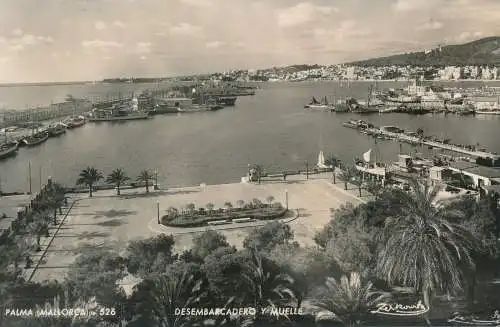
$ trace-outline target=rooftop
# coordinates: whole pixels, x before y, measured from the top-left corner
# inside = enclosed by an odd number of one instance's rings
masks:
[[[500,168],[495,168],[482,166],[472,163],[459,161],[451,163],[449,167],[453,169],[458,170],[472,174],[488,178],[500,178]]]

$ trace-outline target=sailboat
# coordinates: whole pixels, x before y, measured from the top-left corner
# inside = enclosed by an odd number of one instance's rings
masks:
[[[330,169],[333,167],[330,165],[326,165],[325,157],[324,156],[324,152],[322,151],[320,151],[318,155],[318,161],[316,165],[319,169]]]
[[[34,123],[32,120],[32,135],[27,137],[23,139],[23,142],[29,147],[35,146],[45,142],[49,138],[49,134],[48,131],[44,130],[35,132]]]
[[[309,109],[315,110],[330,111],[335,111],[335,107],[333,104],[329,104],[326,95],[323,100],[323,102],[319,103],[315,97],[313,97],[311,101],[308,105],[304,106],[304,108]]]
[[[0,159],[3,159],[11,156],[17,153],[19,144],[17,142],[13,141],[14,142],[9,142],[7,139],[7,128],[4,129],[5,135],[5,139],[4,143],[0,144]]]

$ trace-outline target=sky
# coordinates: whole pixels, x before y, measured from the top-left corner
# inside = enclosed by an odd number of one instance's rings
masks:
[[[103,78],[168,76],[225,71],[233,69],[254,69],[304,63],[334,64],[398,53],[433,48],[439,45],[460,43],[486,36],[500,35],[500,0],[79,0],[0,0],[0,83],[99,80]]]

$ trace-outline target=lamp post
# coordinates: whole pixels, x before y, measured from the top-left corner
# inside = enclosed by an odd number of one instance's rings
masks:
[[[160,204],[159,200],[156,201],[157,213],[157,221],[159,225],[160,223]]]
[[[155,182],[154,189],[157,190],[158,190],[158,172],[156,168],[155,171]]]
[[[286,208],[288,211],[289,206],[288,208],[288,191],[289,190],[285,189],[285,200]]]
[[[308,181],[309,177],[309,168],[308,161],[305,162],[306,168],[306,178]]]

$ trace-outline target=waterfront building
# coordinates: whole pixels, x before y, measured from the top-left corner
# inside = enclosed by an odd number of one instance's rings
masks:
[[[500,169],[496,168],[481,166],[477,164],[463,161],[451,162],[450,165],[445,167],[431,167],[430,172],[431,180],[435,182],[447,180],[451,175],[453,173],[458,173],[464,177],[463,180],[469,184],[469,186],[479,189],[483,189],[485,187],[493,185],[500,185]]]

